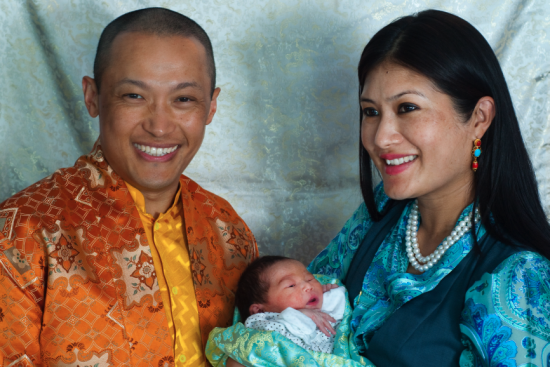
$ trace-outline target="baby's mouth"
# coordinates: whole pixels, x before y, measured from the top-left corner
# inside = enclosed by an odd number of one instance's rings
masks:
[[[317,297],[316,296],[312,296],[314,297],[311,297],[307,304],[308,305],[316,305],[318,302],[319,301]]]

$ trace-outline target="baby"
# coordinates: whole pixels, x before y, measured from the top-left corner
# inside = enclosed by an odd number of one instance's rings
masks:
[[[265,256],[257,259],[249,265],[240,278],[236,294],[236,305],[247,327],[255,329],[277,331],[298,345],[308,350],[332,353],[333,349],[335,331],[343,317],[345,306],[345,288],[330,284],[322,286],[300,261],[280,256]]]

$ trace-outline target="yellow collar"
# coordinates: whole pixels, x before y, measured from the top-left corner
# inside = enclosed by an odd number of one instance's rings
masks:
[[[128,182],[124,181],[133,200],[139,212],[152,220],[154,218],[146,212],[144,196],[140,191],[129,184]],[[181,184],[179,184],[177,192],[175,196],[172,204],[170,208],[165,211],[167,212],[174,208],[178,204],[181,193]]]

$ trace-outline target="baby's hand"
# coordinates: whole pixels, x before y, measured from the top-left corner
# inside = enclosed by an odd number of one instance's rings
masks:
[[[322,287],[323,293],[327,292],[328,291],[340,287],[336,284],[323,284]]]
[[[301,309],[297,311],[299,311],[311,318],[316,325],[327,337],[331,336],[330,334],[336,335],[336,332],[330,324],[330,322],[336,323],[336,321],[334,318],[318,309]]]

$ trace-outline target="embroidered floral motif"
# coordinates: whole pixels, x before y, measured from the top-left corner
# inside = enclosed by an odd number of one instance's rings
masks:
[[[462,314],[462,320],[461,324],[467,327],[470,331],[468,336],[475,339],[472,344],[481,346],[482,351],[476,351],[475,358],[484,361],[483,365],[492,366],[516,366],[516,362],[512,359],[517,355],[517,349],[516,345],[513,341],[509,340],[512,334],[511,328],[502,325],[501,319],[497,315],[487,313],[487,308],[482,304],[476,304],[472,299],[468,299],[465,304],[465,308]]]
[[[132,284],[135,288],[134,295],[143,283],[145,285],[150,289],[152,289],[156,279],[156,272],[154,268],[153,262],[153,258],[147,254],[142,250],[136,262],[136,254],[131,258],[123,258],[130,263],[128,265],[129,270],[134,264],[136,268],[130,276],[136,278],[141,282],[139,284],[133,283]]]
[[[158,312],[163,309],[163,303],[161,303],[163,302],[159,303],[157,307],[152,306],[148,306],[148,308],[149,312],[154,313]]]
[[[526,358],[528,358],[532,359],[536,358],[536,343],[534,339],[529,337],[524,337],[521,343],[523,347],[527,350]]]
[[[210,305],[210,300],[207,300],[204,302],[200,300],[198,300],[199,307],[204,308],[208,308]]]
[[[128,341],[130,349],[131,350],[135,350],[136,346],[138,343],[138,341],[137,341],[132,338],[131,337]]]
[[[76,250],[70,242],[66,239],[64,235],[61,235],[59,242],[55,244],[55,250],[50,253],[50,257],[56,260],[58,265],[60,265],[68,274],[75,261],[76,257],[80,252]]]
[[[70,344],[69,344],[66,349],[67,353],[68,353],[74,350],[73,349],[77,348],[83,350],[81,349],[85,349],[85,347],[83,343],[75,342]]]
[[[159,362],[158,367],[171,367],[175,366],[175,362],[173,357],[171,356],[164,356]]]
[[[473,291],[479,292],[483,295],[485,294],[485,290],[488,286],[488,282],[486,281],[481,284],[469,290],[469,292],[475,292]]]
[[[528,330],[530,334],[544,340],[550,341],[550,262],[541,256],[531,252],[516,253],[497,268],[493,283],[494,289],[493,301],[497,312],[509,324],[520,330]]]
[[[206,267],[201,261],[201,255],[200,257],[198,252],[193,249],[190,256],[191,268],[194,279],[196,279],[201,285],[204,277],[204,271]]]
[[[142,236],[140,237],[145,237],[145,232],[144,228],[140,227],[138,228],[136,228],[132,230],[132,233],[134,236],[139,234],[140,235]]]
[[[231,231],[229,239],[228,238],[227,243],[232,245],[244,258],[248,258],[247,257],[249,250],[250,241],[246,238],[242,232],[238,230],[234,225]]]
[[[11,260],[12,264],[16,265],[21,269],[22,269],[29,265],[28,264],[26,260],[17,249],[14,249],[12,253],[12,256]]]

